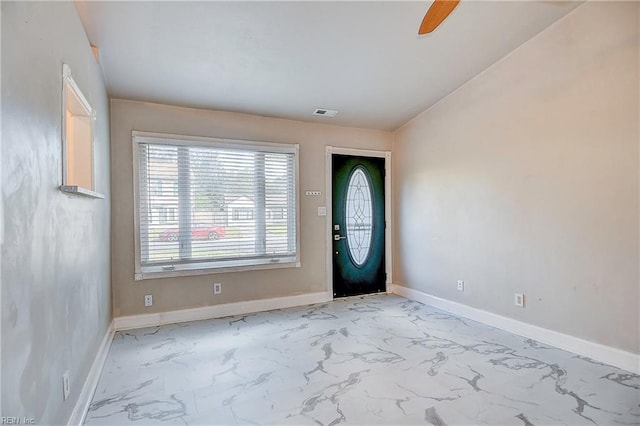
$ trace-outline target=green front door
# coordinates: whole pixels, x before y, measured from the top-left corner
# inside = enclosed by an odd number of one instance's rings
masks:
[[[385,202],[384,198],[385,158],[352,156],[332,154],[332,186],[333,196],[332,203],[333,263],[333,287],[334,297],[338,297],[381,292],[385,291]]]

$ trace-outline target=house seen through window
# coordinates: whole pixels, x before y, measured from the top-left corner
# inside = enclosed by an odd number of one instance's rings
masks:
[[[137,277],[171,271],[245,267],[291,263],[298,261],[297,235],[296,187],[297,145],[236,143],[218,140],[196,141],[138,135],[134,137],[137,158],[138,248]]]

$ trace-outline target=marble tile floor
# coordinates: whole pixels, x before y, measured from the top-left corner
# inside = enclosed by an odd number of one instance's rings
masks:
[[[391,294],[335,300],[329,303],[246,315],[141,329],[116,333],[85,424],[144,424],[231,425],[239,424],[326,425],[346,424],[517,425],[640,425],[640,376],[577,355],[431,308]]]

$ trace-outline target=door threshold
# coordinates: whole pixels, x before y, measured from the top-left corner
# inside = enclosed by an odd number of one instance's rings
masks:
[[[353,295],[343,296],[333,296],[333,300],[339,300],[337,299],[343,300],[348,299],[369,297],[379,295],[385,295],[392,294],[388,291],[380,291],[382,292],[370,293],[366,293]]]

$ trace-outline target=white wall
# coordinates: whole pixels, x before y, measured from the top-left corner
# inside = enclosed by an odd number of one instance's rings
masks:
[[[394,281],[404,286],[519,320],[639,354],[639,108],[638,39],[639,3],[587,2],[395,132],[393,149],[396,232],[394,260]],[[513,292],[523,292],[527,298],[525,309],[514,307]],[[465,293],[455,291],[457,279],[466,280]]]
[[[110,263],[109,105],[99,68],[95,61],[73,2],[2,2],[2,73],[2,199],[4,206],[4,243],[2,247],[1,296],[2,308],[2,415],[32,418],[39,424],[62,424],[68,421],[88,372],[111,320]],[[67,195],[57,190],[62,181],[62,156],[61,133],[62,111],[62,63],[69,64],[75,80],[97,112],[95,135],[95,161],[96,190],[106,195],[105,200],[94,200]],[[62,394],[62,375],[67,369],[70,374],[70,397],[64,402]]]
[[[326,291],[326,217],[317,217],[317,207],[325,204],[325,145],[390,151],[392,139],[391,132],[340,127],[226,112],[186,108],[123,100],[111,100],[112,129],[112,193],[113,199],[112,222],[112,259],[114,317],[208,306],[226,303],[314,293]],[[296,268],[225,273],[195,276],[134,281],[134,227],[132,137],[132,130],[177,134],[299,144],[300,178],[298,192],[300,199],[300,250],[302,267]],[[145,294],[153,294],[154,306],[145,309],[143,302]],[[223,286],[222,294],[213,296],[213,282],[220,282]],[[304,196],[306,190],[320,190],[324,196]]]

